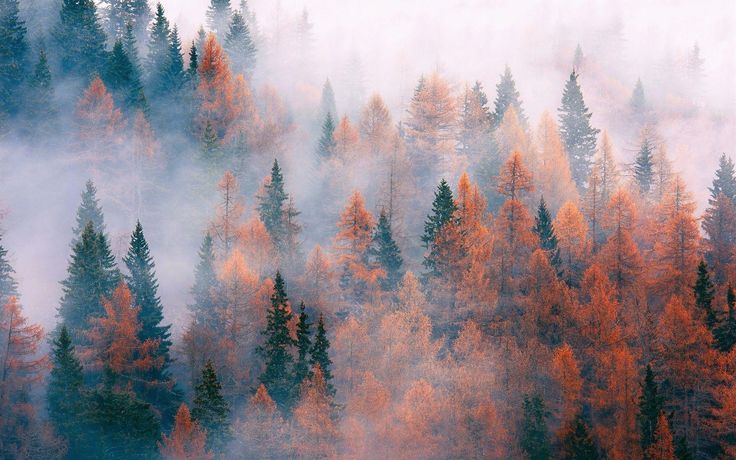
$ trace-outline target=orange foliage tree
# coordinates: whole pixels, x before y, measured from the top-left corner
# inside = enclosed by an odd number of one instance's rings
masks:
[[[174,427],[170,435],[162,434],[162,441],[158,443],[160,452],[162,457],[167,460],[211,460],[214,456],[212,453],[207,451],[205,447],[206,439],[206,430],[202,429],[196,422],[192,420],[190,412],[186,404],[182,403],[178,410],[175,418]]]
[[[588,226],[583,215],[573,201],[564,203],[558,212],[554,222],[555,235],[557,236],[561,264],[560,268],[562,278],[571,286],[577,286],[590,253],[590,241],[588,237]]]
[[[78,138],[83,156],[81,159],[92,162],[98,165],[106,161],[114,160],[115,148],[121,143],[125,124],[121,112],[114,105],[113,99],[100,78],[96,77],[92,81],[77,104],[76,111],[76,117],[78,128]]]

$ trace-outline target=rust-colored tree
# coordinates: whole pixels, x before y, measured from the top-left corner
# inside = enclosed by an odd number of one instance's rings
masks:
[[[167,460],[210,460],[214,458],[213,453],[207,451],[205,446],[206,440],[206,430],[202,429],[196,422],[192,420],[190,412],[186,404],[182,403],[176,415],[173,429],[170,435],[162,434],[162,441],[158,443],[160,452],[162,457]]]

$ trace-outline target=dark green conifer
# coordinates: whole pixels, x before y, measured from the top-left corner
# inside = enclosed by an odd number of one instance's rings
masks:
[[[561,441],[560,459],[569,460],[596,460],[600,458],[596,445],[590,433],[590,430],[582,415],[578,414],[573,420],[569,422],[564,431],[564,435]]]
[[[434,273],[435,269],[435,262],[431,255],[431,251],[436,236],[439,232],[454,216],[457,209],[452,192],[446,181],[442,178],[434,194],[434,199],[432,207],[432,213],[428,215],[425,224],[422,239],[425,248],[430,249],[430,254],[426,255],[423,263],[430,273]]]
[[[9,262],[7,257],[8,253],[7,249],[5,249],[1,243],[2,239],[2,235],[0,233],[0,309],[5,306],[8,300],[11,296],[18,296],[17,283],[14,276],[15,271]]]
[[[208,361],[202,371],[200,382],[196,385],[192,413],[192,418],[202,427],[207,430],[207,446],[217,452],[222,451],[230,438],[229,415],[230,409],[222,394],[222,387],[218,379],[212,362]]]
[[[523,415],[520,430],[520,438],[519,443],[521,448],[530,460],[548,460],[551,455],[550,437],[546,421],[546,418],[549,416],[541,396],[535,395],[531,397],[525,396],[523,403]]]
[[[320,158],[327,158],[331,156],[334,151],[335,143],[333,135],[336,128],[332,114],[328,111],[324,117],[321,129],[321,135],[318,142],[317,153]]]
[[[560,251],[551,216],[545,202],[541,196],[537,214],[535,217],[535,224],[532,230],[539,237],[540,243],[540,248],[546,252],[551,264],[554,268],[559,269],[561,262]]]
[[[727,311],[725,317],[719,320],[713,332],[716,347],[723,353],[729,353],[733,348],[736,343],[736,313],[735,309],[736,301],[736,294],[730,285],[727,292]]]
[[[369,255],[371,262],[382,269],[385,273],[380,282],[383,290],[390,291],[395,289],[403,277],[403,260],[400,249],[394,239],[390,222],[385,211],[382,208],[378,222],[374,230],[372,244],[369,250]]]
[[[655,441],[655,435],[658,422],[658,418],[663,409],[663,400],[662,396],[658,394],[658,385],[654,378],[654,374],[650,365],[647,365],[644,382],[642,386],[642,392],[639,399],[639,413],[637,417],[640,435],[640,443],[643,451],[646,451]]]
[[[654,178],[654,148],[648,136],[645,136],[642,142],[641,146],[634,163],[633,172],[635,181],[639,189],[640,193],[645,194],[649,193],[653,184]]]
[[[82,233],[89,222],[93,223],[93,231],[96,233],[105,233],[104,217],[96,195],[97,190],[92,180],[88,180],[85,185],[85,189],[81,195],[81,202],[76,215],[76,225],[73,231],[74,237],[72,244],[73,246],[76,240]]]
[[[270,181],[264,186],[265,194],[258,197],[260,202],[258,208],[260,217],[277,249],[283,250],[287,235],[286,220],[286,204],[289,197],[284,188],[284,179],[278,161],[275,159],[271,171]]]
[[[19,0],[0,0],[0,111],[10,115],[15,114],[19,108],[22,101],[21,88],[26,76],[28,64],[28,54],[29,48],[27,40],[27,32],[25,24],[19,13]]]
[[[711,187],[709,187],[710,195],[709,202],[712,206],[719,194],[722,193],[728,197],[733,201],[736,200],[736,173],[734,170],[734,164],[731,158],[726,156],[724,152],[719,159],[719,167],[717,171]]]
[[[709,274],[708,268],[704,260],[700,260],[697,269],[697,276],[696,281],[693,287],[693,291],[695,296],[695,304],[704,316],[706,326],[711,330],[715,327],[717,321],[716,314],[712,306],[715,290]]]
[[[330,341],[327,337],[324,321],[324,317],[321,313],[317,325],[317,329],[310,355],[310,363],[312,366],[319,365],[322,371],[325,381],[328,393],[334,397],[335,391],[334,387],[331,382],[333,378],[331,371],[332,362],[329,356]]]
[[[228,26],[231,20],[232,10],[230,0],[210,0],[210,4],[206,13],[207,23],[208,28],[218,36],[219,40],[222,40],[228,30]]]
[[[86,80],[96,73],[102,73],[107,58],[106,43],[106,37],[98,18],[94,0],[62,0],[60,19],[53,32],[53,36],[58,60],[61,64],[62,74],[78,77]]]
[[[306,313],[304,303],[300,302],[300,313],[298,318],[297,331],[297,337],[296,344],[298,352],[298,357],[294,367],[294,388],[297,392],[303,380],[309,375],[310,365],[309,354],[312,346],[311,333],[311,324]]]
[[[230,59],[232,69],[234,73],[243,74],[249,79],[252,77],[256,62],[256,48],[252,38],[250,30],[243,17],[237,10],[232,16],[228,31],[225,38],[224,47]]]
[[[524,112],[520,98],[520,94],[517,90],[510,68],[506,65],[504,73],[501,77],[500,81],[496,86],[497,94],[494,103],[494,111],[492,115],[492,125],[494,129],[500,125],[506,112],[509,107],[513,107],[522,126],[526,128],[528,123]]]
[[[215,259],[212,236],[208,233],[204,238],[199,251],[199,260],[195,270],[195,281],[191,291],[193,298],[193,303],[190,308],[194,315],[195,322],[206,325],[210,327],[214,327],[216,323],[215,303],[213,298],[218,282],[214,267]]]

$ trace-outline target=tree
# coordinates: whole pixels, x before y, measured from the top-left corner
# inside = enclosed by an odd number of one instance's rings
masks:
[[[527,120],[522,107],[519,93],[516,89],[516,86],[510,68],[506,65],[504,74],[500,76],[500,81],[496,86],[496,90],[497,94],[494,103],[494,110],[492,117],[493,128],[496,129],[501,123],[508,108],[512,107],[522,126],[527,126]]]
[[[558,406],[556,411],[560,420],[568,420],[575,416],[580,409],[580,404],[583,382],[577,360],[574,355],[572,348],[566,343],[554,350],[551,365],[551,376],[553,380],[559,388]]]
[[[151,16],[151,12],[147,0],[106,0],[107,5],[106,12],[107,26],[108,34],[112,40],[120,39],[127,33],[126,29],[130,28],[136,35],[140,36],[145,32]]]
[[[539,238],[540,244],[540,248],[544,250],[549,258],[550,262],[555,269],[559,270],[561,265],[560,249],[558,246],[558,241],[552,219],[543,197],[541,197],[537,214],[535,217],[535,224],[532,230]]]
[[[104,312],[101,302],[102,298],[110,295],[120,279],[120,275],[106,237],[103,233],[95,232],[92,221],[88,221],[80,238],[73,247],[71,260],[67,270],[67,278],[61,283],[63,293],[58,312],[58,316],[68,329],[73,341],[77,344],[82,344],[86,343],[83,332],[88,329],[92,318],[101,316]]]
[[[61,6],[60,19],[52,33],[58,52],[58,60],[61,64],[62,75],[78,77],[86,81],[96,72],[100,72],[104,65],[107,55],[105,47],[106,39],[105,34],[99,22],[94,0],[62,0]]]
[[[333,380],[331,369],[332,362],[329,356],[330,341],[327,337],[324,320],[324,316],[320,314],[315,335],[314,342],[310,351],[310,363],[313,368],[319,367],[324,383],[326,391],[329,395],[334,396],[335,390],[331,382]]]
[[[709,202],[712,205],[711,201],[717,199],[718,195],[722,193],[732,200],[736,200],[736,173],[734,170],[734,164],[731,158],[726,156],[724,152],[719,159],[719,167],[715,175],[712,185],[709,189],[711,196]]]
[[[375,224],[372,216],[365,208],[363,196],[356,190],[351,196],[337,224],[338,232],[335,238],[335,248],[339,256],[338,263],[344,268],[340,282],[342,288],[350,288],[350,292],[358,299],[362,298],[366,290],[376,284],[379,273],[371,264],[369,258],[372,241],[372,232]]]
[[[326,119],[327,115],[329,114],[334,124],[334,121],[338,115],[336,106],[335,95],[329,78],[327,78],[322,88],[320,107],[317,120],[321,121]]]
[[[221,195],[221,200],[218,206],[216,218],[211,227],[211,234],[215,236],[216,240],[219,244],[222,257],[228,257],[237,239],[237,232],[240,225],[244,209],[237,180],[231,171],[226,171],[217,185]]]
[[[646,196],[651,191],[654,180],[654,175],[653,154],[654,148],[648,136],[645,136],[642,140],[641,146],[634,163],[633,172],[634,179],[639,192],[642,196]]]
[[[85,185],[85,189],[81,195],[81,202],[77,210],[76,217],[76,225],[73,231],[75,237],[73,241],[73,245],[83,232],[88,223],[92,222],[93,231],[101,234],[105,234],[104,216],[97,197],[97,190],[92,180],[88,180]]]
[[[582,415],[578,414],[572,420],[568,421],[562,432],[560,452],[560,458],[567,460],[596,460],[600,458],[598,452],[595,442],[589,432],[589,429]]]
[[[193,409],[191,414],[194,421],[206,431],[207,435],[206,447],[214,453],[222,452],[230,437],[230,429],[228,420],[230,409],[222,394],[222,387],[218,379],[212,362],[208,361],[202,370],[199,382],[195,388],[195,392]]]
[[[641,273],[643,264],[641,256],[632,236],[636,217],[636,212],[633,201],[625,191],[619,190],[611,199],[607,207],[606,227],[610,231],[611,235],[599,252],[598,257],[616,288],[619,301],[623,298],[624,294],[634,287]]]
[[[473,164],[477,163],[485,156],[491,154],[492,143],[491,139],[492,117],[488,107],[488,98],[480,82],[476,81],[472,88],[466,87],[460,103],[460,115],[457,152],[468,158]]]
[[[225,38],[225,49],[229,55],[233,71],[236,73],[244,74],[249,80],[252,76],[255,68],[257,50],[252,38],[250,30],[244,18],[237,10],[232,16],[232,19],[229,24],[229,29]]]
[[[18,286],[14,276],[15,271],[7,259],[8,251],[0,244],[0,305],[4,305],[13,296],[18,296]],[[1,234],[0,236],[0,241],[1,243]]]
[[[604,130],[601,137],[601,142],[595,159],[592,168],[598,174],[600,181],[599,190],[600,198],[602,203],[607,203],[618,188],[620,176],[613,150],[613,146],[611,142],[607,131]]]
[[[120,111],[115,105],[112,97],[100,77],[95,77],[78,102],[75,115],[78,127],[78,138],[83,155],[82,158],[97,165],[115,159],[115,147],[121,143],[121,133],[125,126],[125,122]]]
[[[46,52],[44,47],[40,47],[38,54],[38,59],[32,73],[29,78],[28,85],[30,90],[27,97],[26,108],[27,117],[36,125],[32,128],[32,133],[44,135],[49,134],[58,114],[53,83]]]
[[[210,31],[216,34],[218,37],[223,38],[228,30],[228,26],[231,22],[232,10],[230,0],[211,0],[206,14],[207,20],[207,25]]]
[[[166,58],[166,65],[163,69],[162,78],[162,94],[175,100],[184,86],[186,79],[181,42],[176,24],[170,32],[169,41],[169,45]]]
[[[724,282],[727,277],[727,271],[732,267],[734,250],[736,246],[736,203],[721,192],[715,198],[710,200],[710,204],[706,209],[702,221],[702,227],[706,234],[704,241],[704,247],[709,265],[713,268],[714,278],[716,282]]]
[[[104,78],[107,87],[111,92],[118,105],[129,109],[135,107],[139,100],[140,95],[142,91],[142,86],[135,68],[123,46],[122,42],[117,40],[109,57],[105,71]]]
[[[275,159],[271,171],[270,179],[264,185],[264,194],[258,197],[260,202],[258,208],[260,218],[266,227],[272,240],[277,248],[282,249],[286,235],[285,220],[285,213],[286,203],[289,197],[284,188],[284,179],[278,161]]]
[[[214,325],[215,305],[213,298],[218,282],[214,267],[215,259],[212,238],[208,232],[204,237],[198,253],[199,260],[195,269],[195,281],[191,291],[193,302],[190,306],[190,310],[194,313],[194,322],[207,325],[211,327]]]
[[[523,416],[520,428],[520,438],[519,443],[521,448],[526,454],[530,460],[548,460],[551,456],[551,448],[548,428],[545,420],[548,416],[543,400],[539,395],[525,397],[523,403]]]
[[[327,112],[322,123],[322,133],[318,142],[317,153],[320,158],[328,158],[333,154],[335,147],[334,135],[335,131],[335,126],[333,116],[331,112]]]
[[[333,132],[333,154],[339,159],[345,160],[355,158],[357,152],[359,138],[359,134],[357,130],[350,122],[349,118],[345,115],[343,116]]]
[[[273,399],[281,409],[285,408],[289,397],[292,393],[293,377],[292,365],[293,361],[291,350],[295,343],[290,334],[289,325],[293,317],[287,295],[285,282],[278,270],[274,280],[274,286],[271,298],[271,306],[268,310],[267,317],[267,326],[262,332],[266,342],[258,348],[258,352],[265,362],[265,368],[258,380],[264,385]]]
[[[362,142],[365,144],[367,151],[372,158],[376,158],[380,155],[384,155],[390,152],[391,147],[392,135],[395,132],[392,126],[391,117],[390,113],[383,100],[379,94],[374,94],[369,100],[367,104],[362,110],[359,127]]]
[[[304,302],[300,302],[300,311],[296,331],[296,344],[298,353],[298,357],[294,367],[294,388],[299,389],[304,379],[308,376],[310,369],[309,360],[308,356],[312,347],[311,332],[311,324],[305,311],[305,307]]]
[[[207,432],[199,426],[199,424],[193,421],[189,410],[186,404],[182,403],[176,414],[174,427],[169,437],[162,433],[162,442],[158,443],[160,453],[163,458],[167,460],[209,460],[213,459],[214,455],[206,449],[206,444]]]
[[[720,319],[716,327],[713,331],[716,346],[721,351],[728,354],[733,348],[736,343],[736,313],[735,309],[736,301],[736,294],[731,286],[729,286],[727,292],[727,309],[725,318]]]
[[[537,142],[539,151],[536,160],[536,170],[534,175],[537,179],[539,191],[547,198],[551,211],[556,212],[564,201],[576,201],[578,196],[576,188],[571,176],[569,161],[564,149],[557,125],[552,117],[548,112],[544,112],[537,133]]]
[[[596,137],[600,130],[592,127],[589,122],[592,114],[585,104],[580,86],[578,82],[578,73],[573,69],[567,82],[563,93],[562,104],[558,111],[560,115],[560,132],[567,152],[569,156],[573,179],[580,190],[585,189],[587,180],[590,173],[591,161],[596,149]]]
[[[381,210],[378,222],[374,230],[372,244],[369,251],[373,263],[382,269],[384,273],[380,282],[383,289],[387,291],[391,291],[395,289],[403,277],[403,259],[401,255],[401,251],[394,239],[391,225],[385,211]]]
[[[554,221],[554,229],[559,241],[559,245],[562,277],[570,286],[575,286],[579,281],[586,259],[590,251],[590,241],[588,237],[588,227],[583,215],[573,202],[568,201],[562,205]]]
[[[659,416],[662,412],[664,402],[663,397],[659,394],[658,385],[655,380],[654,373],[649,363],[646,368],[645,377],[642,386],[642,391],[639,400],[639,413],[637,416],[640,434],[640,441],[642,449],[645,453],[656,441],[656,434],[659,421]]]
[[[68,456],[77,457],[84,454],[84,446],[83,441],[85,434],[82,416],[83,406],[82,402],[84,385],[83,376],[83,368],[76,354],[74,346],[66,326],[62,325],[58,338],[52,340],[51,359],[52,367],[46,395],[47,407],[50,420],[56,432],[67,440],[69,445]]]
[[[165,15],[165,10],[160,2],[157,4],[148,44],[148,51],[146,65],[148,77],[148,81],[147,85],[153,95],[158,95],[164,92],[165,84],[165,75],[169,61],[169,53],[171,46],[171,31],[170,24]]]
[[[319,365],[315,365],[308,380],[302,383],[301,397],[293,412],[293,417],[298,429],[295,450],[300,453],[311,458],[321,458],[334,456],[336,452],[337,436],[338,431],[334,421],[334,404],[332,400],[333,393],[321,370]]]
[[[698,309],[700,315],[704,318],[706,326],[711,330],[715,327],[717,320],[716,313],[712,306],[715,291],[713,283],[711,281],[707,265],[702,258],[697,267],[697,277],[693,289],[695,300],[695,305]]]
[[[425,224],[424,233],[422,237],[422,241],[427,249],[434,241],[435,237],[440,230],[453,218],[457,208],[450,188],[446,181],[442,178],[434,194],[434,199],[432,207],[432,213],[428,215]]]
[[[11,115],[17,111],[21,103],[21,85],[26,77],[28,54],[27,30],[25,24],[19,13],[19,0],[3,0],[0,4],[0,39],[0,60],[3,64],[0,68],[0,102],[1,110]]]
[[[500,172],[497,182],[497,191],[508,199],[513,200],[521,199],[522,193],[530,192],[534,190],[532,175],[523,163],[521,154],[515,151],[504,164]]]
[[[665,415],[662,411],[658,417],[658,421],[656,430],[654,434],[654,441],[651,446],[647,449],[646,454],[647,458],[653,460],[675,460],[675,458],[680,458],[675,456],[675,448],[673,442],[673,437],[669,427],[669,423]]]
[[[638,78],[629,101],[629,107],[634,116],[641,119],[645,116],[648,109],[648,105],[646,99],[644,89],[641,79],[642,78]]]

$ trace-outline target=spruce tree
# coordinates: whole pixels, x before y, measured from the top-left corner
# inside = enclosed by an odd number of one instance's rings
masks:
[[[197,47],[194,41],[191,44],[189,54],[189,65],[187,71],[188,77],[192,83],[196,82],[198,74],[198,52]]]
[[[391,225],[385,210],[381,210],[378,222],[374,230],[372,244],[369,250],[369,254],[372,263],[381,268],[385,272],[385,276],[381,278],[380,283],[383,290],[390,291],[395,289],[403,277],[403,260],[400,249],[393,237]]]
[[[685,436],[676,436],[674,443],[674,448],[675,458],[678,460],[694,460],[695,457],[689,445]]]
[[[14,277],[15,271],[9,262],[7,257],[8,253],[1,243],[2,243],[2,236],[0,233],[0,312],[11,296],[18,296],[17,283]]]
[[[145,32],[151,16],[151,11],[147,0],[107,0],[107,19],[108,35],[113,39],[119,39],[125,36],[127,27],[130,27],[138,36]]]
[[[454,216],[457,208],[453,198],[452,192],[446,181],[442,178],[434,194],[434,199],[432,207],[432,213],[428,215],[424,227],[424,232],[422,239],[425,248],[432,249],[436,236],[439,232]],[[423,264],[431,273],[435,273],[435,262],[430,253],[429,255],[425,256]]]
[[[218,137],[217,132],[212,124],[208,119],[201,140],[201,159],[211,169],[216,167],[222,159],[223,154]]]
[[[327,158],[331,156],[334,151],[335,145],[334,137],[335,125],[333,115],[328,111],[324,117],[321,129],[321,135],[318,144],[317,153],[320,158]]]
[[[26,113],[31,125],[33,126],[32,131],[37,135],[42,136],[50,134],[50,128],[57,115],[52,78],[44,46],[40,47],[38,55],[38,59],[28,83],[30,89],[26,103]]]
[[[310,363],[312,366],[319,365],[324,377],[328,394],[334,396],[335,392],[334,386],[331,382],[333,378],[331,371],[332,362],[329,357],[329,353],[330,343],[326,333],[323,315],[321,313],[317,325],[317,329],[310,355]]]
[[[58,338],[52,341],[51,356],[51,369],[46,397],[49,419],[54,428],[56,433],[64,437],[68,443],[68,458],[78,458],[85,455],[82,439],[85,435],[81,414],[83,407],[82,399],[84,395],[83,368],[77,356],[66,326],[62,325]]]
[[[98,18],[94,0],[62,0],[60,19],[53,32],[58,60],[61,64],[62,74],[87,79],[95,73],[101,73],[107,59],[106,44],[106,37]]]
[[[81,202],[76,215],[76,225],[73,231],[74,237],[72,244],[73,246],[82,233],[89,222],[92,222],[94,233],[105,233],[104,217],[96,195],[97,191],[92,180],[88,180],[85,185],[85,189],[81,195]]]
[[[191,291],[194,300],[190,308],[194,315],[195,322],[206,325],[210,327],[214,327],[216,320],[215,303],[213,298],[218,282],[214,267],[215,263],[215,258],[213,246],[213,240],[208,232],[204,238],[199,251],[199,261],[195,269],[195,281]]]
[[[636,116],[640,116],[644,115],[647,109],[647,105],[643,85],[641,79],[639,78],[634,88],[629,104],[631,110]]]
[[[548,414],[541,396],[536,395],[531,397],[525,396],[523,403],[523,415],[521,423],[519,444],[522,449],[530,460],[546,460],[550,458],[551,454],[551,450],[550,437],[546,421]]]
[[[658,385],[655,380],[653,372],[650,365],[647,365],[644,382],[642,385],[642,391],[639,400],[639,413],[637,417],[639,427],[640,439],[640,443],[643,451],[646,451],[655,441],[655,436],[659,415],[663,409],[663,398],[658,393]]]
[[[275,246],[280,252],[284,250],[287,235],[286,220],[286,204],[289,197],[284,188],[284,179],[278,161],[275,159],[271,171],[270,182],[264,186],[265,194],[258,197],[260,202],[258,207],[260,218],[270,235]]]
[[[267,313],[267,327],[261,332],[265,338],[265,343],[258,347],[258,352],[265,362],[265,369],[258,379],[264,385],[272,399],[284,410],[292,392],[293,378],[293,361],[291,350],[296,343],[291,337],[288,325],[292,318],[292,314],[288,304],[285,282],[278,270],[274,280],[274,290],[271,296],[271,306]]]
[[[124,50],[132,65],[134,70],[134,76],[138,81],[142,81],[142,67],[138,45],[138,41],[132,23],[127,23],[125,30],[125,34],[122,40]]]
[[[229,415],[230,409],[222,394],[222,387],[218,379],[212,362],[208,361],[202,371],[200,380],[195,389],[195,395],[191,414],[193,419],[202,427],[207,430],[207,447],[217,452],[222,451],[230,438]]]
[[[700,260],[697,269],[697,277],[693,289],[695,297],[695,304],[704,316],[706,326],[711,330],[715,327],[717,321],[716,314],[712,306],[715,291],[714,286],[711,280],[707,266],[704,260]]]
[[[122,42],[118,40],[114,45],[106,66],[104,76],[104,81],[106,86],[112,93],[116,101],[116,105],[128,109],[135,107],[142,87],[140,80],[138,80],[136,71],[125,50]]]
[[[573,70],[566,84],[563,94],[561,107],[558,109],[560,121],[560,133],[570,160],[571,172],[578,189],[584,189],[589,176],[593,157],[596,150],[596,137],[600,130],[592,127],[589,122],[592,114],[585,104],[582,92],[577,80],[579,75]]]
[[[169,22],[165,15],[165,11],[161,3],[157,3],[148,45],[148,52],[146,65],[148,78],[147,82],[147,86],[150,90],[151,95],[156,97],[165,92],[166,84],[166,74],[168,70],[168,63],[171,46],[171,31]]]
[[[724,353],[729,353],[733,348],[736,343],[736,313],[735,309],[736,301],[736,294],[731,286],[728,286],[727,295],[727,311],[725,317],[719,321],[713,332],[716,348]]]
[[[308,357],[312,347],[311,332],[311,324],[306,313],[304,303],[301,301],[296,334],[297,338],[296,343],[298,353],[298,357],[294,367],[294,390],[295,395],[291,398],[294,400],[298,399],[298,391],[303,380],[309,375],[310,369],[310,361]]]
[[[208,28],[218,36],[221,41],[228,30],[228,26],[231,21],[232,10],[230,0],[211,0],[206,15]]]
[[[74,342],[78,344],[85,343],[84,331],[88,330],[91,318],[103,316],[104,312],[101,302],[102,297],[108,298],[120,279],[120,275],[115,265],[115,259],[111,252],[106,236],[102,233],[95,232],[92,221],[88,221],[80,238],[73,247],[67,278],[61,283],[63,293],[58,313],[61,320],[68,328]]]
[[[653,155],[654,151],[654,147],[648,137],[645,137],[642,142],[641,146],[634,163],[633,172],[635,181],[639,189],[640,193],[645,194],[649,193],[652,187],[654,179],[654,159]]]
[[[528,123],[524,112],[520,98],[520,94],[517,90],[510,68],[506,65],[504,73],[501,77],[500,81],[496,86],[496,98],[494,102],[494,111],[492,114],[492,123],[493,129],[497,128],[501,123],[506,112],[509,107],[513,107],[522,126],[526,128]]]
[[[176,24],[170,34],[166,65],[163,70],[162,79],[162,93],[167,96],[175,98],[184,85],[186,76],[183,59],[181,43]]]
[[[590,433],[590,430],[582,415],[578,414],[568,425],[565,430],[563,438],[561,441],[561,450],[559,458],[565,460],[596,460],[600,458],[596,445]]]
[[[231,64],[234,73],[243,74],[249,79],[251,78],[255,67],[256,59],[256,48],[251,36],[251,34],[243,16],[239,12],[235,12],[232,17],[224,43],[224,47],[228,54]]]
[[[716,173],[711,187],[709,187],[710,195],[709,202],[712,206],[719,194],[722,193],[732,200],[736,202],[736,173],[734,170],[734,164],[731,158],[726,156],[724,152],[719,159],[719,167]]]
[[[558,240],[556,236],[551,216],[547,207],[543,197],[541,196],[537,214],[535,217],[535,224],[532,230],[539,237],[540,243],[540,248],[546,252],[552,266],[559,270],[561,262],[560,250],[558,246]]]
[[[21,87],[26,76],[29,47],[27,41],[27,32],[25,23],[20,17],[18,0],[0,0],[0,110],[10,115],[15,114],[20,106],[21,102]]]
[[[337,112],[335,96],[330,80],[327,78],[323,86],[322,90],[318,122],[323,122],[330,113],[334,132],[334,122],[337,116]],[[330,136],[332,136],[332,132],[330,132]]]

